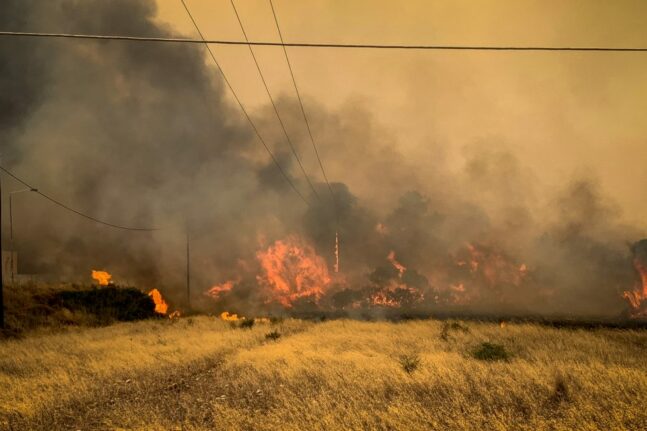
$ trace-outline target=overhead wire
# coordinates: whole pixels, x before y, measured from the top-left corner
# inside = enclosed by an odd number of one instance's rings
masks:
[[[210,56],[220,73],[223,79],[252,129],[281,174],[288,183],[292,189],[307,206],[311,206],[309,202],[298,189],[281,165],[263,138],[244,106],[226,75],[223,69],[218,62],[209,45],[206,41],[197,23],[184,0],[180,0],[183,6],[200,37]]]
[[[339,272],[340,266],[339,231],[339,217],[336,199],[324,167],[323,163],[316,145],[300,92],[297,85],[296,80],[289,56],[285,44],[282,48],[287,65],[300,108],[303,119],[315,154],[324,179],[330,193],[335,221],[335,240],[334,255],[335,261],[334,268],[335,272]],[[279,23],[276,11],[272,0],[269,0],[270,6],[276,27],[281,43],[284,44],[283,35]]]
[[[415,50],[457,50],[480,51],[561,51],[584,52],[647,52],[647,47],[613,47],[591,46],[501,46],[475,45],[437,45],[391,44],[330,43],[286,42],[225,40],[219,39],[198,39],[163,37],[84,34],[70,33],[34,32],[0,31],[0,37],[66,38],[81,39],[128,41],[145,42],[180,43],[201,44],[236,45],[317,48],[362,49]]]
[[[299,104],[301,111],[308,133],[315,154],[323,176],[329,190],[335,211],[335,214],[337,212],[336,205],[335,196],[325,170],[311,130],[310,123],[304,107],[300,92],[298,88],[289,56],[285,44],[282,47],[291,78]],[[272,0],[269,0],[277,31],[282,44],[284,44],[284,41],[275,9]]]
[[[252,49],[251,45],[248,45],[249,50],[269,99],[273,108],[275,114],[278,120],[284,135],[293,155],[297,161],[301,171],[302,172],[314,195],[319,199],[320,198],[310,179],[294,146],[290,138],[284,123],[279,113],[278,109],[272,96],[265,78],[253,49]],[[233,0],[229,0],[232,6],[237,19],[244,37],[247,42],[249,40],[240,16]]]
[[[38,188],[31,185],[1,165],[0,170],[2,171],[37,194],[64,209],[85,218],[100,224],[118,229],[132,231],[155,231],[160,230],[160,228],[154,227],[136,227],[120,225],[105,221],[92,216],[71,207],[43,192]]]

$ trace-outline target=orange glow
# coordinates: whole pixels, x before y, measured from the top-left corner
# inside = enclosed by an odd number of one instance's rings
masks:
[[[152,289],[148,294],[153,300],[155,304],[155,312],[161,314],[166,314],[168,310],[168,305],[163,298],[160,292],[156,289]]]
[[[92,270],[92,271],[91,275],[93,279],[97,281],[100,286],[106,286],[110,284],[111,283],[112,275],[105,271],[96,270]]]
[[[257,253],[257,257],[262,269],[262,275],[257,276],[257,281],[266,291],[269,297],[267,302],[277,302],[287,308],[291,308],[296,300],[306,298],[317,302],[330,284],[331,280],[325,261],[315,253],[314,248],[295,236],[291,236],[283,240],[278,240],[266,250]]]
[[[623,296],[629,303],[632,310],[631,313],[633,317],[647,317],[647,307],[644,306],[647,304],[647,266],[639,261],[638,258],[634,258],[633,262],[634,266],[638,273],[640,278],[633,290],[624,292]]]

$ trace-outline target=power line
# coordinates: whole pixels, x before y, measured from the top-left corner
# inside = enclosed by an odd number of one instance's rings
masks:
[[[285,126],[272,96],[257,59],[251,45],[248,45],[249,50],[255,64],[260,77],[274,111],[282,129],[287,142],[306,180],[317,199],[321,199],[320,198],[304,168],[300,158],[288,134]],[[245,39],[247,42],[249,40],[241,19],[234,2],[234,0],[229,0],[232,6],[241,29]]]
[[[308,133],[311,142],[323,176],[328,187],[331,197],[336,216],[337,212],[335,197],[326,173],[316,145],[313,136],[307,115],[306,114],[303,103],[296,81],[286,47],[284,44],[282,47],[298,101],[301,109],[301,111]],[[282,45],[284,41],[272,0],[269,0],[275,23]]]
[[[295,192],[307,206],[311,206],[302,194],[296,187],[294,183],[283,169],[263,138],[248,113],[238,96],[212,51],[209,45],[206,41],[195,20],[184,0],[180,0],[201,39],[201,43],[205,46],[210,56],[217,68],[220,72],[223,79],[253,130],[255,134],[271,158],[273,162],[277,167],[281,174]]]
[[[290,42],[246,41],[237,41],[213,39],[200,39],[132,36],[83,34],[59,33],[28,32],[0,31],[0,37],[64,38],[148,42],[203,44],[234,45],[267,46],[313,48],[367,49],[414,50],[455,50],[478,51],[560,51],[583,52],[647,52],[647,47],[611,47],[589,46],[558,46],[554,47],[546,46],[498,46],[476,45],[417,45],[395,44],[324,43]]]
[[[67,210],[80,216],[100,224],[114,228],[119,229],[133,231],[153,231],[160,230],[160,228],[151,228],[133,227],[114,224],[96,218],[73,208],[40,191],[38,188],[34,187],[18,177],[6,168],[0,166],[0,170],[4,172],[8,175],[44,198],[57,205]]]

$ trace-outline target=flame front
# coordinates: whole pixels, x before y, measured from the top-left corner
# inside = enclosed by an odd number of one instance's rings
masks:
[[[168,310],[168,305],[161,295],[160,291],[156,289],[152,289],[148,294],[153,300],[155,304],[155,312],[161,314],[166,314]]]
[[[100,286],[106,286],[110,284],[112,278],[111,274],[105,271],[96,270],[92,270],[92,271],[91,275],[93,279],[97,281]]]
[[[284,240],[278,240],[266,250],[257,253],[257,257],[262,269],[262,275],[257,276],[257,282],[266,289],[269,296],[268,302],[277,302],[287,308],[291,308],[296,300],[308,298],[316,303],[324,293],[331,281],[325,261],[315,253],[314,248],[295,236],[291,236]]]

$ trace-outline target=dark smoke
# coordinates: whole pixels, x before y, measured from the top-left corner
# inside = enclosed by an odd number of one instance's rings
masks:
[[[16,197],[15,226],[21,272],[54,274],[88,282],[90,269],[108,269],[118,282],[160,288],[180,305],[184,294],[185,233],[191,237],[192,278],[197,306],[216,309],[203,292],[224,280],[240,280],[220,305],[228,307],[260,307],[255,276],[259,269],[254,257],[257,249],[294,233],[308,239],[332,269],[335,231],[341,235],[343,283],[335,284],[320,305],[303,300],[303,307],[331,306],[341,308],[360,302],[390,285],[389,295],[406,306],[421,306],[417,292],[424,293],[423,305],[433,310],[452,305],[459,296],[470,299],[468,306],[477,310],[599,315],[617,315],[627,307],[621,293],[636,281],[628,245],[646,234],[620,222],[620,214],[599,191],[595,179],[575,180],[557,193],[547,192],[502,143],[485,141],[465,149],[465,168],[460,172],[449,171],[439,154],[414,160],[398,152],[398,137],[390,136],[359,103],[350,103],[333,113],[306,99],[322,158],[334,183],[335,212],[325,183],[315,184],[321,201],[311,195],[293,164],[269,106],[253,114],[283,167],[312,204],[309,208],[291,191],[228,96],[217,71],[210,66],[201,46],[0,38],[0,130],[2,164],[61,200],[97,217],[121,224],[162,227],[155,233],[123,232],[92,224],[27,193]],[[173,31],[155,23],[155,2],[146,0],[4,0],[0,23],[4,30],[68,32],[174,37]],[[315,179],[321,178],[294,100],[285,96],[278,103],[308,170]],[[496,268],[507,271],[525,266],[522,283],[513,276],[490,276],[484,269],[470,267],[470,245]],[[391,250],[408,270],[401,275],[385,260]],[[5,188],[19,188],[18,184],[5,180]]]

